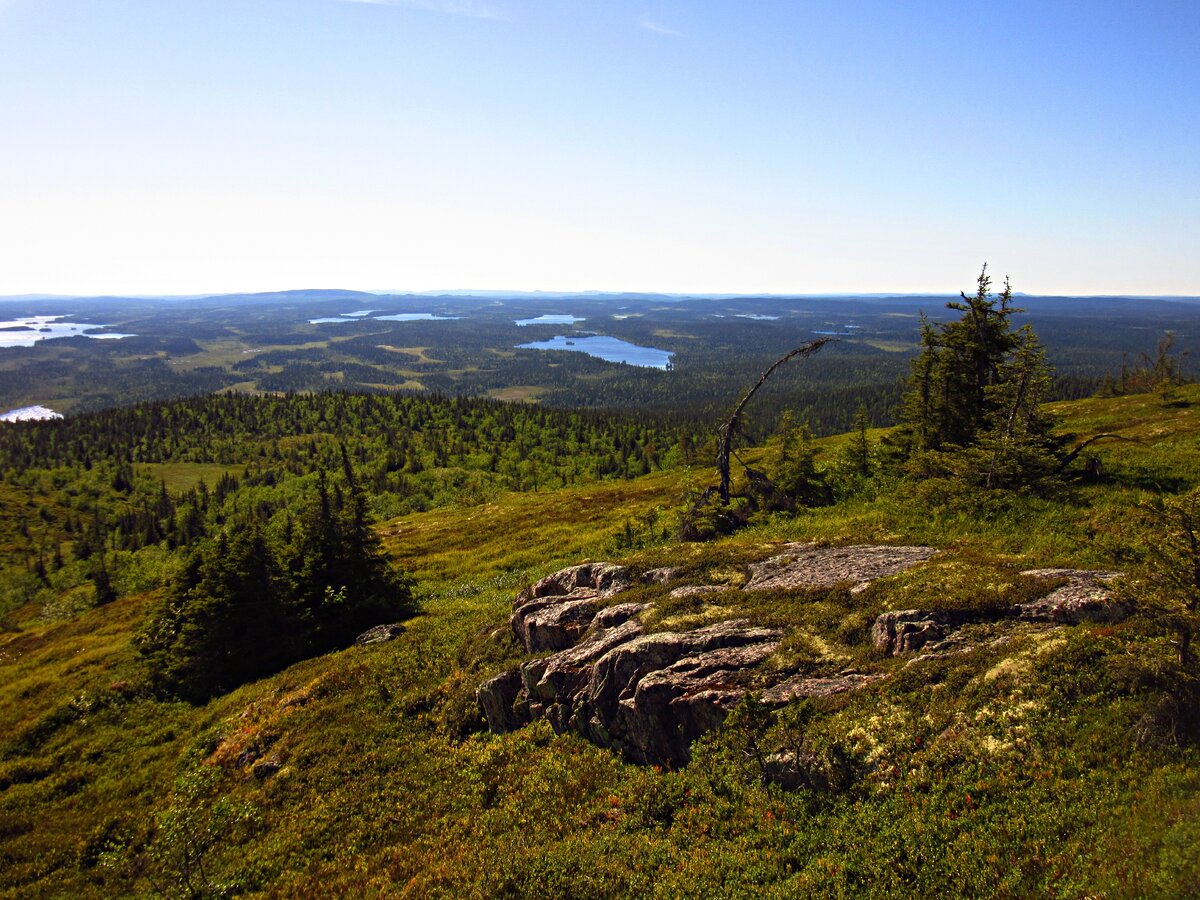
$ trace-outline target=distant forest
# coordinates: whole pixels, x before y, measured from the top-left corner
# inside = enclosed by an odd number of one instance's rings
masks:
[[[0,319],[36,314],[107,323],[108,329],[137,336],[107,342],[76,337],[42,342],[30,348],[0,348],[0,410],[38,404],[71,413],[220,391],[263,393],[349,391],[387,394],[425,392],[450,396],[532,401],[545,406],[622,411],[691,431],[711,429],[771,361],[819,333],[838,338],[818,356],[782,371],[751,408],[747,431],[757,438],[771,432],[786,409],[819,435],[846,431],[861,404],[873,425],[892,424],[911,360],[918,352],[921,315],[944,321],[946,297],[779,298],[683,298],[636,295],[553,297],[382,296],[334,291],[159,301],[120,299],[57,301],[0,301]],[[1165,332],[1176,335],[1174,351],[1185,375],[1190,374],[1200,345],[1200,301],[1018,297],[1016,324],[1032,320],[1056,371],[1051,396],[1061,400],[1088,395],[1145,362]],[[598,333],[674,353],[670,371],[610,363],[577,352],[516,349],[520,343]],[[515,320],[550,314],[579,316],[577,323],[518,326]],[[394,313],[424,313],[457,318],[399,322],[374,317]]]

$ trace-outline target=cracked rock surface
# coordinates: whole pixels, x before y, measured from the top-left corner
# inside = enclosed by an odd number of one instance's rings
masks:
[[[542,717],[559,733],[572,732],[642,763],[676,767],[688,763],[692,741],[721,724],[730,709],[752,692],[770,706],[864,689],[887,675],[847,670],[828,678],[763,666],[779,650],[784,631],[737,619],[686,630],[646,633],[639,616],[651,607],[644,603],[613,603],[612,598],[635,582],[625,567],[599,562],[570,567],[540,580],[516,595],[510,622],[513,633],[528,654],[542,654],[485,682],[477,690],[478,702],[492,732],[509,731]],[[923,654],[916,659],[972,650],[976,643],[966,635],[976,624],[1032,623],[1040,627],[1087,622],[1116,622],[1128,612],[1111,598],[1109,584],[1119,573],[1045,568],[1022,573],[1038,578],[1067,580],[1042,598],[1001,610],[978,612],[911,609],[886,612],[876,618],[871,630],[871,642],[883,656]],[[775,557],[749,566],[749,580],[741,590],[797,589],[849,583],[862,588],[878,578],[903,571],[932,557],[933,548],[871,546],[820,548],[810,544],[789,544]],[[733,590],[730,586],[683,585],[670,592],[674,596]],[[678,572],[664,567],[642,576],[642,583],[671,584]]]
[[[1024,571],[1022,575],[1045,579],[1066,579],[1067,583],[1051,591],[1041,598],[1004,609],[973,613],[958,611],[900,610],[885,612],[876,618],[870,631],[874,647],[885,655],[898,656],[925,650],[934,654],[950,649],[963,650],[964,645],[958,630],[964,625],[1008,620],[1055,625],[1074,625],[1084,623],[1110,624],[1124,620],[1130,612],[1126,606],[1111,597],[1111,582],[1122,575],[1118,572],[1068,569],[1038,569]]]
[[[844,675],[828,679],[791,677],[786,671],[767,679],[761,666],[779,647],[783,632],[741,620],[726,621],[690,630],[645,634],[637,615],[649,608],[644,603],[604,604],[634,582],[625,568],[608,563],[590,563],[564,569],[523,590],[515,600],[509,625],[528,654],[554,651],[486,681],[477,691],[478,702],[492,732],[512,730],[538,718],[545,718],[558,733],[573,732],[643,763],[677,767],[688,762],[691,742],[721,723],[730,709],[752,691],[765,687],[764,701],[778,706],[798,697],[813,697],[860,689],[882,676]],[[799,557],[810,570],[807,576],[792,572],[786,576],[793,582],[832,584],[847,580],[844,574],[852,556],[841,550],[827,551],[835,562],[830,574],[819,575],[806,544]],[[918,560],[907,554],[902,564],[887,565],[870,553],[872,571],[896,571]],[[661,584],[673,581],[674,570],[660,569],[647,574],[642,581]],[[788,545],[778,571],[797,561],[796,545]],[[684,586],[685,594],[730,590],[723,586]],[[860,560],[855,581],[867,576]]]
[[[828,587],[847,582],[863,584],[888,575],[896,574],[930,558],[936,552],[933,548],[921,546],[860,546],[825,548],[812,544],[795,543],[784,545],[785,552],[760,563],[750,565],[750,579],[743,589],[748,591],[813,587]]]

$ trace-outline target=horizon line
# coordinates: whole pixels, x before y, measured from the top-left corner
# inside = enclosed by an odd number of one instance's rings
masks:
[[[27,302],[116,299],[141,300],[177,300],[315,293],[351,293],[378,296],[454,296],[462,298],[477,297],[594,297],[638,295],[652,297],[711,299],[789,299],[870,297],[874,298],[943,297],[958,298],[960,291],[857,291],[853,290],[786,292],[723,292],[636,290],[563,290],[541,289],[453,288],[418,290],[394,289],[365,289],[338,287],[307,287],[264,290],[239,290],[206,292],[152,293],[65,293],[31,292],[0,295],[0,302],[23,301]],[[1014,297],[1079,299],[1111,299],[1200,300],[1200,294],[1090,293],[1079,294],[1056,292],[1043,293],[1027,291],[1013,292]]]

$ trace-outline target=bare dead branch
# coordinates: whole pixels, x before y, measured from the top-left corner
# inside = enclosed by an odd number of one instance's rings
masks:
[[[720,440],[716,463],[720,480],[719,493],[721,505],[728,506],[730,499],[730,457],[732,452],[733,440],[739,426],[742,413],[750,399],[765,383],[775,370],[788,361],[796,357],[805,358],[818,351],[833,340],[832,338],[820,338],[795,349],[784,355],[763,372],[759,379],[741,398],[729,418],[718,430]]]

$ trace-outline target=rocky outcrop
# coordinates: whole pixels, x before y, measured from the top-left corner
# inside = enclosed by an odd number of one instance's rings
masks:
[[[522,689],[522,679],[520,670],[511,670],[499,674],[483,683],[476,691],[477,700],[492,732],[502,732],[516,729],[529,721],[527,713],[524,709],[518,711],[514,708]]]
[[[389,641],[403,634],[405,630],[405,626],[399,623],[377,625],[360,634],[355,640],[355,645],[367,645]]]
[[[510,623],[517,638],[529,653],[562,650],[572,647],[588,629],[602,605],[601,601],[627,587],[630,581],[626,568],[608,563],[590,563],[571,567],[546,577],[521,592],[515,601]]]
[[[1064,569],[1038,569],[1026,571],[1021,574],[1041,578],[1069,579],[1067,583],[1044,597],[1017,607],[1017,614],[1022,620],[1074,625],[1087,622],[1109,624],[1121,621],[1128,617],[1130,610],[1126,605],[1113,599],[1111,591],[1111,582],[1120,577],[1122,573],[1107,571]]]
[[[725,585],[684,585],[671,590],[669,596],[673,599],[680,599],[693,596],[698,596],[706,594],[720,593],[732,589]]]
[[[761,695],[762,702],[774,706],[781,706],[798,699],[825,697],[861,689],[887,676],[880,674],[841,673],[837,676],[825,678],[798,676],[790,678],[764,690]]]
[[[750,578],[743,589],[749,591],[829,587],[842,583],[863,584],[885,576],[896,574],[930,558],[936,551],[932,548],[920,546],[857,546],[834,548],[822,548],[812,544],[787,544],[782,554],[749,566]]]
[[[968,623],[1000,622],[1007,620],[1058,625],[1074,625],[1084,623],[1110,624],[1124,620],[1131,612],[1125,604],[1112,599],[1110,583],[1121,575],[1117,572],[1067,569],[1038,569],[1025,571],[1022,575],[1043,579],[1066,579],[1067,583],[1058,587],[1039,599],[997,610],[956,611],[901,610],[885,612],[876,618],[871,629],[872,643],[877,650],[890,657],[922,651],[962,651],[972,647],[956,630]]]
[[[478,702],[491,731],[507,731],[542,717],[559,733],[572,732],[619,751],[632,761],[676,767],[688,761],[691,742],[721,723],[730,709],[751,691],[765,688],[764,701],[779,706],[799,697],[815,697],[862,688],[881,676],[847,674],[831,679],[765,677],[760,666],[778,649],[782,631],[740,620],[726,621],[687,631],[645,634],[638,617],[648,606],[635,603],[604,605],[633,582],[626,569],[605,562],[571,567],[539,581],[516,596],[510,623],[515,636],[529,653],[554,651],[486,681],[477,691]],[[667,583],[675,572],[658,570],[641,580],[647,583]],[[725,586],[692,586],[692,594],[731,590]]]
[[[691,630],[646,634],[639,616],[649,608],[645,603],[616,603],[613,598],[635,582],[630,571],[610,563],[590,563],[564,569],[526,588],[515,598],[509,626],[528,654],[544,654],[481,684],[476,696],[491,731],[505,732],[545,718],[558,733],[573,732],[638,762],[676,767],[687,763],[694,740],[721,724],[729,711],[752,691],[768,707],[861,690],[888,676],[847,670],[828,677],[776,671],[762,665],[777,652],[784,633],[743,620],[724,621]],[[885,612],[872,623],[871,642],[884,656],[915,655],[908,663],[974,650],[983,634],[994,644],[1010,639],[1009,632],[1021,622],[1051,625],[1117,621],[1129,612],[1110,597],[1109,585],[1118,573],[1044,568],[1023,573],[1032,577],[1067,581],[1037,600],[1000,610],[964,611],[914,609]],[[878,578],[903,571],[933,556],[932,548],[871,546],[819,548],[811,544],[790,544],[777,556],[749,567],[749,579],[741,590],[783,590],[851,584],[859,591]],[[819,786],[838,774],[803,753],[764,760],[764,776],[781,784]],[[673,598],[735,591],[730,585],[682,585],[669,592]],[[677,569],[662,568],[641,575],[640,583],[667,585],[678,577]]]
[[[876,618],[871,628],[871,638],[874,648],[887,656],[892,656],[915,652],[932,643],[942,641],[950,632],[970,620],[970,616],[962,613],[938,612],[915,609],[885,612]]]

